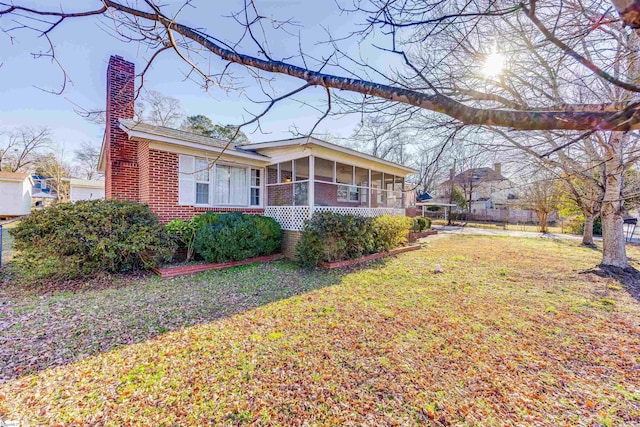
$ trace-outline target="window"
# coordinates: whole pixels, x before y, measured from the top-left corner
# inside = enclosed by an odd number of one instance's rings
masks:
[[[283,162],[279,164],[280,172],[280,177],[279,182],[282,183],[287,183],[292,181],[293,175],[292,166],[292,162],[290,161],[286,161],[288,162]]]
[[[315,171],[314,175],[316,181],[329,182],[334,182],[333,176],[334,174],[334,163],[335,162],[316,157],[314,160],[314,167]]]
[[[269,170],[255,169],[248,167],[214,164],[210,164],[208,159],[185,155],[179,155],[179,171],[178,204],[184,206],[262,206],[263,191],[262,193],[263,180],[269,177]],[[277,166],[275,166],[275,175],[277,178]]]
[[[210,184],[209,165],[207,159],[196,158],[195,165],[195,169],[194,173],[196,185],[196,204],[209,204],[209,194]]]
[[[354,186],[340,185],[337,188],[337,200],[345,202],[360,202],[360,192],[358,191],[358,187]]]
[[[353,166],[340,163],[336,163],[336,182],[343,184],[353,184]]]
[[[250,202],[251,206],[260,206],[261,202],[260,197],[261,197],[260,193],[261,187],[261,177],[260,175],[261,171],[257,169],[251,169],[251,179],[250,186],[251,184],[250,193]]]
[[[267,183],[270,184],[277,184],[278,182],[278,166],[276,163],[275,165],[271,165],[267,166]]]
[[[216,165],[215,188],[215,205],[246,205],[248,189],[247,182],[247,173],[245,168],[235,167],[232,166]]]
[[[308,205],[308,182],[298,182],[294,184],[294,205],[299,206],[304,206]]]
[[[372,196],[371,203],[375,206],[384,206],[385,202],[384,191],[382,191],[383,187],[383,173],[371,170],[371,178]]]
[[[309,157],[304,158],[297,159],[293,162],[295,162],[295,181],[301,181],[309,179]]]
[[[393,188],[397,191],[402,191],[404,188],[404,178],[400,176],[395,176],[395,188]]]
[[[195,191],[194,168],[195,168],[194,161],[196,159],[192,156],[179,155],[179,176],[178,199],[179,205],[193,205],[195,202]]]
[[[356,167],[355,170],[355,184],[362,187],[369,187],[369,170],[358,167]]]
[[[394,176],[389,174],[384,173],[384,186],[385,190],[389,191],[393,191],[394,187]]]

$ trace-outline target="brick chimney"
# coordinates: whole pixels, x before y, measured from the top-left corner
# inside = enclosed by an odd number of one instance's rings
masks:
[[[135,67],[133,63],[125,61],[121,56],[111,56],[109,62],[107,70],[106,128],[105,151],[105,191],[107,199],[130,200],[139,201],[139,182],[138,151],[137,142],[129,140],[127,134],[118,127],[118,119],[134,119]]]
[[[494,163],[494,170],[498,175],[502,175],[501,172],[501,163]]]

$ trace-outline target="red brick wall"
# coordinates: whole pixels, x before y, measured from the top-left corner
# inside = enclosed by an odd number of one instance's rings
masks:
[[[268,206],[288,206],[293,205],[293,183],[284,184],[272,185],[267,187],[268,200],[267,203]]]
[[[129,141],[127,134],[118,127],[117,119],[132,119],[134,114],[135,66],[118,56],[111,56],[107,70],[106,157],[105,185],[106,197],[112,199],[137,201],[148,204],[155,213],[159,215],[162,222],[167,222],[175,218],[187,219],[207,211],[224,212],[238,211],[251,214],[264,214],[264,208],[198,208],[190,206],[178,206],[178,154],[149,149],[149,142]]]
[[[118,119],[133,119],[134,111],[135,69],[134,64],[126,61],[121,56],[112,56],[109,61],[107,72],[106,138],[106,162],[105,187],[106,197],[122,200],[139,200],[139,184],[138,151],[136,142],[129,140],[125,132],[118,128]]]
[[[315,206],[327,206],[350,207],[368,207],[368,202],[363,198],[359,201],[355,202],[339,201],[337,197],[338,190],[338,186],[339,185],[319,182],[315,182],[314,192],[315,194]]]
[[[291,260],[296,260],[297,258],[295,249],[301,235],[301,231],[296,231],[282,230],[281,253],[287,258]]]
[[[241,212],[249,214],[264,214],[264,209],[260,208],[211,208],[187,206],[178,206],[178,154],[150,149],[148,151],[148,165],[149,163],[148,181],[149,205],[154,212],[160,216],[161,222],[166,222],[178,218],[186,220],[192,217],[209,211],[218,212]]]
[[[149,141],[140,141],[138,144],[138,152],[137,156],[138,160],[139,176],[139,201],[142,203],[149,203],[149,195],[150,197],[149,188]]]

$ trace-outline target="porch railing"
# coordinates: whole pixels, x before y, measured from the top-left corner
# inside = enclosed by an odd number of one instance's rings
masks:
[[[368,217],[374,217],[387,214],[394,215],[405,215],[405,209],[399,208],[378,208],[356,207],[336,207],[318,206],[314,207],[304,206],[269,206],[265,208],[265,215],[274,218],[281,226],[283,230],[296,231],[303,230],[304,221],[312,216],[314,212],[324,212],[329,211],[344,214],[350,214]]]

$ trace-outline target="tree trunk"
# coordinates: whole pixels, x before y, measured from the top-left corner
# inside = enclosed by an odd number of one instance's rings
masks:
[[[590,213],[584,213],[585,220],[584,227],[583,235],[582,244],[586,246],[594,246],[593,237],[593,230],[594,220],[595,216]]]
[[[605,189],[601,211],[602,226],[603,248],[602,266],[610,266],[624,268],[630,267],[627,259],[623,227],[623,222],[622,209],[623,203],[622,194],[624,166],[622,162],[622,144],[625,137],[618,133],[612,133],[610,142],[607,148],[605,166]]]
[[[540,230],[541,233],[547,233],[548,231],[548,220],[549,214],[548,212],[538,211],[537,214],[539,222]]]

